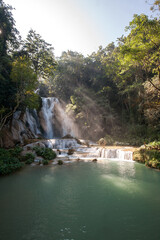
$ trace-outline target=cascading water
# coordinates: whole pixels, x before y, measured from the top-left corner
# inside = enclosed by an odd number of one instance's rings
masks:
[[[54,138],[54,107],[57,102],[58,104],[58,99],[56,98],[50,97],[46,98],[42,97],[42,107],[41,112],[42,112],[45,123],[44,125],[45,131],[45,137],[50,139]]]
[[[42,97],[42,107],[38,115],[37,111],[35,109],[31,111],[28,109],[26,109],[26,123],[29,128],[36,138],[39,135],[43,136],[44,138],[51,139],[59,137],[62,137],[68,134],[72,135],[74,137],[78,137],[78,129],[76,125],[72,119],[68,116],[67,115],[65,111],[61,105],[58,99],[54,97],[50,97],[46,98]]]
[[[26,111],[26,122],[32,133],[36,136],[41,134],[40,127],[39,119],[37,113],[37,111],[35,109],[31,111],[27,108]]]
[[[99,157],[103,158],[114,159],[128,160],[132,160],[132,151],[128,151],[125,149],[109,149],[103,148],[99,150]]]

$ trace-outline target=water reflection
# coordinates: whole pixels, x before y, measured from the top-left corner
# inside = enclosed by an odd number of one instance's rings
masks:
[[[135,162],[130,162],[128,165],[126,162],[122,161],[118,161],[117,164],[118,170],[120,174],[120,175],[125,177],[126,176],[134,177],[135,175]]]
[[[141,190],[139,186],[135,180],[135,174],[136,172],[135,167],[135,163],[133,162],[129,162],[129,163],[122,161],[117,161],[116,163],[114,162],[109,161],[105,164],[103,165],[103,169],[105,169],[105,173],[101,174],[101,178],[105,180],[106,184],[112,185],[113,187],[118,188],[122,190],[126,191],[129,193],[133,193]]]
[[[54,180],[55,180],[54,177],[55,176],[50,175],[46,175],[42,177],[42,182],[49,184],[53,184]]]
[[[102,177],[102,178],[106,180],[109,184],[111,184],[115,187],[120,188],[122,190],[128,191],[128,193],[132,193],[136,191],[139,191],[140,190],[136,183],[135,183],[133,179],[123,178],[125,177],[119,177],[115,175],[106,175],[104,174],[100,176]]]

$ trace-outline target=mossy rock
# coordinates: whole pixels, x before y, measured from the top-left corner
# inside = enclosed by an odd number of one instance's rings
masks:
[[[63,165],[64,163],[62,160],[58,160],[58,165]]]
[[[92,162],[97,162],[97,159],[93,159]]]
[[[68,155],[72,155],[75,151],[75,149],[68,149]]]
[[[99,139],[98,144],[102,146],[113,145],[114,144],[114,140],[113,139],[110,135],[107,135],[103,138]]]
[[[107,141],[103,138],[101,138],[100,140],[99,138],[98,144],[101,146],[106,146],[107,145]]]

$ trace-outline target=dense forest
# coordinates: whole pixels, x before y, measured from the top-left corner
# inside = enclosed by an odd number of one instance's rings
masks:
[[[117,38],[117,42],[108,44],[104,49],[101,45],[97,51],[86,57],[80,53],[71,51],[63,52],[60,58],[55,58],[54,53],[54,48],[43,39],[36,31],[31,29],[24,41],[16,28],[15,21],[12,14],[12,7],[7,5],[1,0],[0,1],[0,132],[1,136],[4,134],[3,129],[16,110],[24,111],[26,107],[39,109],[41,105],[41,97],[55,96],[64,104],[67,113],[74,118],[81,131],[81,137],[96,140],[103,138],[111,144],[116,141],[122,141],[134,145],[139,145],[156,140],[160,140],[160,49],[160,21],[159,17],[155,18],[149,17],[143,14],[139,15],[134,15],[133,19],[126,28],[128,35]],[[160,5],[160,1],[155,1],[150,10],[159,13]],[[39,88],[39,94],[35,91]]]

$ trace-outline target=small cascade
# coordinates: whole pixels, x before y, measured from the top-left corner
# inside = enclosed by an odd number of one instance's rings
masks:
[[[114,149],[102,148],[100,149],[99,150],[99,157],[109,159],[114,159],[125,160],[129,160],[129,161],[133,159],[132,156],[133,155],[132,151],[129,151],[125,149]]]
[[[68,148],[76,149],[80,146],[75,139],[50,139],[48,140],[44,141],[46,142],[42,142],[44,143],[46,147],[53,149],[70,149]]]
[[[120,156],[117,158],[124,160],[133,160],[133,152],[131,151],[127,151],[119,150]]]

